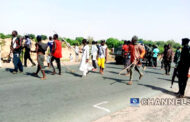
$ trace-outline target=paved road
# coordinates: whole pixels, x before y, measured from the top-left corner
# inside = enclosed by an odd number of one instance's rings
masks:
[[[87,122],[95,120],[105,115],[119,110],[124,108],[129,105],[129,99],[132,97],[150,97],[170,89],[170,76],[163,75],[163,71],[156,69],[149,68],[145,71],[145,75],[141,81],[138,81],[138,75],[135,76],[135,80],[133,85],[131,86],[126,85],[129,78],[123,75],[119,77],[118,73],[122,68],[124,66],[112,64],[108,64],[104,75],[103,76],[98,73],[91,73],[85,78],[81,78],[81,73],[77,71],[76,73],[71,73],[66,71],[64,67],[62,68],[64,72],[62,76],[52,76],[49,71],[47,71],[48,75],[47,74],[48,80],[43,81],[35,77],[31,76],[31,73],[35,71],[35,68],[26,68],[24,73],[15,75],[11,74],[8,70],[0,69],[0,122]],[[78,68],[77,66],[73,66],[70,68],[77,70]],[[93,106],[99,104],[104,103],[98,107]],[[174,85],[176,88],[177,86],[175,83]]]

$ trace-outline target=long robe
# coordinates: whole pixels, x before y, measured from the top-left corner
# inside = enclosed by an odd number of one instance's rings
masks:
[[[87,44],[85,47],[84,45],[82,52],[83,50],[82,58],[79,70],[83,72],[83,75],[86,75],[87,72],[91,70],[92,70],[92,68],[94,67],[90,66],[90,64],[85,61],[88,59],[89,59],[89,47]]]

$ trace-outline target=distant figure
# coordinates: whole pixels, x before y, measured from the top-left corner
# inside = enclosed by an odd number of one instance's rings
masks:
[[[124,68],[127,68],[130,64],[130,56],[129,47],[130,41],[126,41],[125,39],[124,44],[122,47],[122,53],[124,60]],[[127,74],[125,75],[128,75],[129,74],[129,70],[127,70]]]
[[[131,85],[132,85],[133,76],[134,74],[134,70],[135,70],[139,73],[140,77],[139,75],[139,81],[143,76],[143,74],[140,69],[140,66],[138,65],[140,60],[144,58],[145,52],[145,50],[143,46],[139,44],[137,44],[138,38],[139,37],[135,36],[132,38],[132,43],[130,45],[129,50],[131,54],[131,61],[132,65],[130,69],[130,81],[126,84]]]
[[[98,64],[100,68],[100,72],[103,76],[104,72],[105,64],[107,61],[107,46],[105,44],[105,40],[102,40],[98,50]]]
[[[50,68],[51,55],[52,54],[48,53],[47,60],[46,58],[48,68]]]
[[[79,70],[83,72],[83,73],[82,77],[86,77],[87,73],[91,70],[92,70],[92,68],[89,64],[89,47],[87,43],[87,40],[85,39],[83,39],[82,44],[83,44],[83,48],[81,52],[82,52],[82,59],[80,65]]]
[[[73,57],[71,52],[69,58],[71,63],[72,61],[73,63]]]
[[[111,53],[114,54],[115,50],[114,45],[112,43]]]
[[[45,70],[44,72],[45,69],[44,64],[45,56],[44,56],[47,49],[48,45],[44,43],[42,43],[42,39],[41,36],[37,36],[36,51],[35,52],[37,53],[37,57],[38,65],[36,72],[34,74],[37,78],[38,76],[38,74],[40,70],[41,70],[43,77],[40,79],[45,80],[46,79]]]
[[[23,67],[22,63],[20,59],[20,55],[22,50],[22,43],[20,39],[18,39],[20,38],[16,36],[18,35],[17,31],[13,31],[12,34],[12,39],[10,48],[11,52],[9,53],[13,53],[13,57],[14,71],[11,73],[16,74],[18,72],[18,68],[20,72],[23,72]]]
[[[176,75],[178,78],[178,72],[177,68],[180,60],[181,53],[181,49],[182,48],[178,47],[175,53],[174,59],[175,67],[173,72],[172,81],[173,83],[175,80]]]
[[[148,64],[149,66],[153,66],[153,48],[151,44],[150,43],[147,47],[147,52]]]
[[[52,37],[50,36],[49,38],[48,45],[50,53],[52,53],[53,45],[54,41]]]
[[[54,59],[56,61],[59,72],[58,74],[61,75],[61,64],[60,60],[62,57],[62,44],[60,40],[58,40],[58,34],[54,34],[53,38],[54,40],[52,51],[51,65],[53,69],[53,71],[52,75],[55,75],[56,73],[53,63]]]
[[[30,39],[28,35],[26,35],[25,38],[25,42],[24,46],[25,50],[24,59],[24,66],[27,67],[27,60],[29,59],[32,64],[32,66],[35,66],[36,65],[31,58],[30,52],[31,50],[31,46],[32,44]]]
[[[170,75],[171,64],[173,57],[173,55],[174,53],[170,44],[168,44],[168,48],[164,58],[165,58],[164,61],[165,69],[165,73],[166,75]]]
[[[52,52],[53,44],[54,41],[52,37],[50,35],[49,39],[48,44],[47,42],[49,49],[47,59],[47,63],[49,68],[50,68],[50,64],[52,55],[51,56]]]
[[[93,71],[96,71],[97,70],[97,66],[96,63],[98,50],[97,46],[97,42],[96,41],[92,41],[92,47],[91,51],[92,61],[93,67]]]
[[[168,47],[168,45],[164,45],[164,51],[161,56],[160,61],[161,59],[161,70],[165,67],[164,64],[165,61],[164,61],[166,58]]]
[[[188,79],[188,74],[190,66],[190,49],[189,44],[188,46],[190,40],[188,38],[184,38],[183,40],[182,38],[182,44],[183,48],[182,48],[180,60],[177,68],[178,72],[179,86],[179,91],[177,97],[182,98],[184,97],[184,93],[185,93],[186,86]]]
[[[157,67],[157,59],[159,51],[159,50],[156,45],[152,46],[154,47],[153,52],[153,67]]]
[[[79,49],[78,44],[75,44],[74,51],[75,49],[75,62],[78,62],[79,58]]]

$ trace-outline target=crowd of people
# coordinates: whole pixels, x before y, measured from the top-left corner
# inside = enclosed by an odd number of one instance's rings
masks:
[[[138,43],[138,37],[134,36],[131,41],[124,41],[124,45],[122,47],[122,54],[124,61],[124,70],[127,72],[126,75],[131,75],[129,80],[128,85],[132,85],[133,83],[134,71],[136,70],[139,74],[139,80],[144,76],[142,70],[145,70],[147,66],[155,68],[157,67],[158,59],[162,60],[161,61],[161,69],[164,68],[165,70],[165,75],[170,75],[172,60],[175,64],[175,66],[172,78],[172,85],[176,77],[178,78],[179,90],[177,94],[178,97],[183,98],[189,74],[188,76],[190,64],[190,48],[188,44],[190,40],[187,38],[182,39],[182,48],[178,47],[175,54],[170,44],[164,46],[164,51],[161,55],[159,48],[155,45],[145,45],[142,43]],[[59,40],[58,34],[54,34],[53,37],[49,37],[49,43],[44,43],[41,36],[39,34],[36,38],[37,41],[35,45],[35,50],[31,50],[31,46],[32,44],[30,39],[27,35],[23,38],[19,38],[17,31],[12,31],[12,39],[10,49],[13,56],[14,71],[11,73],[16,74],[18,71],[23,72],[24,68],[20,59],[20,55],[23,49],[25,49],[24,62],[24,66],[27,67],[27,60],[29,59],[32,64],[32,66],[36,66],[30,55],[31,52],[36,53],[37,57],[37,69],[35,73],[33,73],[34,76],[38,76],[38,74],[41,70],[43,76],[41,79],[43,80],[47,78],[45,72],[45,65],[44,67],[45,56],[47,53],[47,61],[48,67],[52,67],[53,71],[52,70],[52,75],[57,74],[53,63],[55,61],[57,65],[58,71],[58,75],[62,75],[61,74],[62,43],[65,40]],[[82,41],[83,47],[81,50],[76,44],[73,49],[69,44],[69,48],[72,48],[75,53],[75,61],[79,61],[79,53],[82,53],[79,70],[82,72],[82,77],[86,77],[87,74],[91,71],[96,72],[98,63],[100,74],[104,75],[105,64],[107,61],[108,55],[108,51],[105,40],[101,40],[99,44],[97,41],[93,41],[91,49],[90,49],[88,40],[84,39]],[[89,62],[91,56],[92,62],[92,66]],[[25,41],[24,46],[22,43],[23,39]]]
[[[164,52],[160,55],[161,65],[161,69],[165,68],[165,75],[170,75],[172,60],[175,64],[175,66],[172,77],[172,86],[176,76],[178,79],[179,90],[177,93],[177,97],[182,98],[184,97],[185,90],[188,79],[190,72],[190,51],[189,42],[190,40],[187,38],[183,38],[182,41],[182,47],[178,47],[175,53],[174,52],[171,45],[169,44],[164,46]],[[122,47],[122,53],[124,60],[124,66],[128,73],[126,75],[130,74],[130,80],[128,83],[130,86],[132,83],[132,81],[134,69],[140,74],[139,79],[141,79],[143,75],[143,74],[140,69],[146,69],[146,66],[150,66],[154,68],[157,67],[157,63],[158,57],[160,51],[156,45],[145,45],[141,43],[137,43],[138,38],[133,36],[132,41],[125,41],[123,46]]]

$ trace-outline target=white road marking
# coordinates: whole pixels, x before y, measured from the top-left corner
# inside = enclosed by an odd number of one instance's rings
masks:
[[[109,102],[107,101],[103,101],[103,102],[93,105],[93,107],[103,110],[109,113],[112,112],[108,109],[103,107],[99,107],[101,106],[99,105],[106,104]]]

